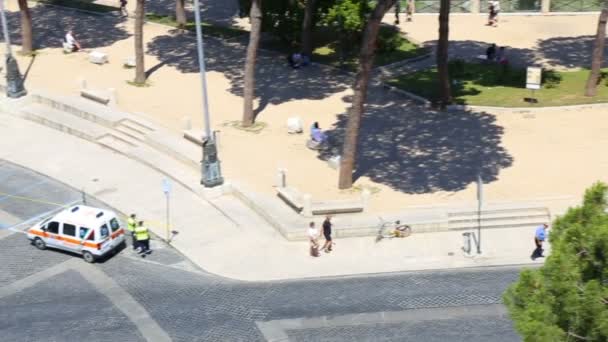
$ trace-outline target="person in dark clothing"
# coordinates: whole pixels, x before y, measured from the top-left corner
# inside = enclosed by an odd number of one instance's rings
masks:
[[[496,57],[496,44],[492,44],[487,48],[486,53],[486,55],[487,61],[493,61]]]
[[[322,248],[326,253],[328,253],[332,251],[333,242],[331,237],[332,229],[331,216],[328,215],[323,223],[323,233],[325,240],[325,242]]]

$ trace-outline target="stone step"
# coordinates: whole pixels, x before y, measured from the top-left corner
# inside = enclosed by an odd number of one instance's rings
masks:
[[[141,142],[144,142],[146,138],[144,134],[138,131],[132,129],[126,126],[122,125],[122,123],[115,127],[115,130],[120,132],[125,135],[129,136],[131,138]]]
[[[82,98],[66,96],[54,96],[42,93],[37,93],[32,95],[32,98],[39,103],[51,107],[60,111],[66,112],[84,119],[101,125],[110,128],[114,128],[120,121],[125,119],[126,114],[120,112],[108,107]]]
[[[499,207],[484,209],[481,210],[482,215],[491,215],[512,214],[515,216],[530,214],[538,214],[542,213],[546,214],[549,213],[546,207],[520,207]],[[448,219],[456,219],[461,217],[474,216],[476,217],[479,213],[475,210],[465,210],[461,211],[453,211],[448,213]]]
[[[177,138],[173,133],[163,129],[159,129],[146,135],[146,143],[152,147],[172,157],[187,166],[196,170],[200,170],[200,162],[202,158],[202,149],[199,147],[185,140]]]
[[[481,214],[479,219],[477,215],[473,215],[457,217],[449,217],[447,221],[451,224],[454,224],[470,222],[476,222],[480,219],[485,222],[494,222],[517,219],[535,219],[549,218],[549,213],[547,212],[543,213],[539,212],[514,212],[512,213],[503,213]]]
[[[137,119],[126,118],[120,122],[120,125],[127,127],[132,130],[136,131],[144,135],[150,132],[155,130],[152,126]]]
[[[126,156],[130,155],[135,146],[129,143],[113,134],[108,134],[98,139],[97,138],[97,143],[104,147]]]
[[[547,223],[547,220],[540,221],[536,221],[508,222],[488,224],[481,223],[481,229],[490,229],[513,228],[528,228],[533,229],[539,226],[544,223]],[[448,225],[448,231],[470,230],[477,229],[479,225],[475,224],[471,224],[467,225],[463,225],[455,226]]]
[[[499,217],[481,218],[480,222],[482,227],[493,228],[501,228],[527,226],[537,226],[550,221],[550,216],[547,214],[543,215],[525,216]],[[478,221],[476,217],[475,219],[457,220],[448,220],[448,230],[456,230],[474,228],[478,227]]]
[[[108,130],[96,124],[73,115],[41,104],[35,103],[22,107],[20,113],[22,117],[31,121],[36,122],[51,128],[88,140],[94,141],[108,134]]]

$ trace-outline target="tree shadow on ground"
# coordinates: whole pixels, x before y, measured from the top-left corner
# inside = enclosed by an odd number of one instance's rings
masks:
[[[589,68],[591,64],[591,59],[595,36],[577,36],[575,37],[559,37],[542,40],[537,44],[539,50],[550,65],[560,65],[572,68],[578,67]],[[604,61],[608,60],[608,45],[604,50]]]
[[[362,120],[356,165],[355,179],[364,176],[369,177],[372,181],[387,185],[396,190],[411,194],[430,193],[437,191],[455,191],[462,190],[477,179],[477,175],[481,174],[483,181],[487,183],[496,180],[501,169],[511,166],[514,158],[500,145],[504,129],[497,125],[494,116],[481,112],[440,112],[420,108],[393,95],[386,96],[371,96]],[[332,128],[327,131],[329,142],[327,147],[319,153],[319,158],[325,160],[333,155],[340,154],[348,115],[342,113]]]
[[[474,59],[478,56],[486,54],[486,50],[491,44],[487,42],[468,40],[460,41],[456,40],[449,42],[449,48],[448,52],[450,60],[455,59],[459,59],[470,60]],[[507,45],[505,51],[510,65],[521,67],[537,64],[541,60],[533,49],[521,48],[514,48]],[[429,41],[424,43],[424,46],[433,51],[433,57],[434,59],[437,41]]]
[[[259,106],[256,112],[260,112],[268,104],[280,104],[288,101],[304,99],[322,99],[349,88],[351,79],[338,71],[333,69],[311,66],[296,70],[289,68],[285,56],[272,52],[259,50],[256,66],[255,94],[259,99]],[[239,40],[223,41],[208,36],[204,41],[205,47],[206,70],[219,72],[228,78],[231,84],[229,91],[238,96],[243,96],[243,76],[246,52],[246,45]],[[148,52],[167,64],[185,73],[192,73],[199,72],[198,59],[196,51],[196,40],[194,35],[186,33],[172,36],[160,36],[153,39],[147,46]]]
[[[210,22],[227,26],[229,26],[235,23],[235,19],[239,17],[239,5],[238,0],[200,0],[201,12],[201,20],[205,22]],[[175,6],[176,0],[155,0],[146,2],[146,12],[155,14],[175,16]],[[193,8],[194,6],[191,0],[186,0],[185,6],[187,18],[190,19],[194,18]]]
[[[31,9],[33,32],[33,44],[35,49],[62,47],[63,40],[67,31],[72,29],[76,38],[85,49],[108,46],[119,40],[128,39],[130,35],[121,25],[127,19],[117,16],[91,14],[39,4]],[[12,43],[18,45],[22,43],[21,37],[20,14],[18,10],[13,12],[7,12],[7,19]]]

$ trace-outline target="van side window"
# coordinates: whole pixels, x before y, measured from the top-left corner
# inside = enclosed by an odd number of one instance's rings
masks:
[[[87,237],[90,229],[85,227],[80,227],[79,230],[79,238],[82,239],[88,238]]]
[[[47,232],[55,234],[58,234],[59,232],[59,223],[54,221],[52,222],[50,222],[47,226]]]
[[[110,224],[112,232],[116,232],[119,228],[120,230],[120,226],[116,218],[112,218],[110,221]]]
[[[63,226],[63,231],[62,231],[64,235],[72,236],[76,236],[76,226],[70,224],[64,223]]]
[[[105,224],[101,226],[100,230],[100,234],[102,239],[108,237],[109,233],[109,230],[107,224]]]

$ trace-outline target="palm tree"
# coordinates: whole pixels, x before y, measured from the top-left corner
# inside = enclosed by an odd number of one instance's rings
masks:
[[[365,29],[360,54],[358,71],[354,85],[353,105],[350,109],[347,123],[340,166],[339,181],[339,189],[345,189],[352,187],[353,181],[353,172],[355,164],[359,131],[367,95],[367,90],[375,53],[378,33],[382,19],[388,10],[394,5],[396,0],[378,0],[375,7],[368,20]]]
[[[143,32],[144,17],[145,5],[145,0],[137,0],[136,4],[135,17],[135,54],[136,60],[135,77],[134,84],[145,84],[146,78],[144,64]]]
[[[450,0],[440,0],[439,25],[439,37],[437,47],[436,57],[439,83],[439,94],[440,108],[444,110],[451,101],[451,90],[448,69],[448,47],[449,41],[448,37],[449,33],[449,24]]]
[[[177,24],[180,29],[184,29],[187,23],[187,19],[185,9],[185,0],[176,0],[176,7],[175,11],[176,15],[176,20]]]
[[[310,57],[313,49],[312,43],[313,20],[316,0],[307,0],[306,3],[303,22],[302,25],[302,53]]]
[[[21,53],[26,54],[30,54],[33,50],[32,24],[31,14],[28,5],[27,0],[19,0],[18,2],[20,10],[21,18],[20,22],[21,22],[22,48]]]
[[[244,87],[244,109],[242,123],[242,127],[248,127],[253,125],[255,117],[254,115],[253,106],[255,82],[255,67],[257,56],[257,52],[259,44],[262,18],[261,5],[262,0],[252,0],[250,15],[251,29],[245,64]]]
[[[598,22],[597,30],[592,57],[591,70],[586,85],[585,92],[585,96],[595,96],[600,76],[600,70],[602,62],[605,43],[606,31],[606,24],[608,17],[608,0],[604,1]]]

